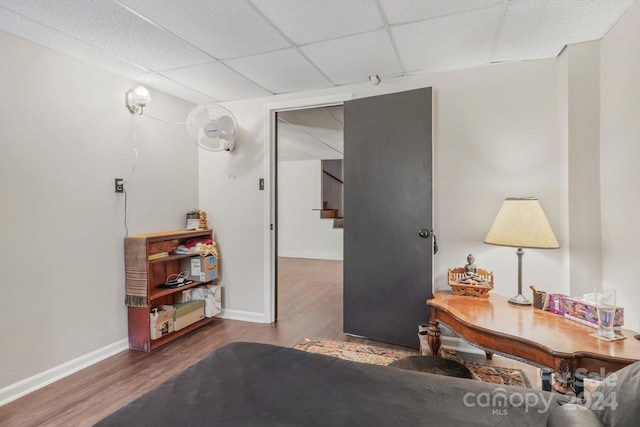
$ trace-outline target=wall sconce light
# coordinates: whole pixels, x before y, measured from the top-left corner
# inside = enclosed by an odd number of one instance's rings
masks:
[[[133,114],[143,115],[143,108],[148,105],[151,101],[151,94],[144,86],[140,85],[134,89],[131,89],[125,92],[125,104],[128,110]]]

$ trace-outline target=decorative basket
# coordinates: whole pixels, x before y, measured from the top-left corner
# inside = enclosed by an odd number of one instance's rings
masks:
[[[460,283],[460,282],[464,276],[464,268],[462,267],[448,270],[448,284],[451,286],[453,295],[469,295],[488,299],[490,290],[494,289],[494,278],[492,273],[482,269],[478,269],[478,274],[481,278],[482,282],[471,281],[471,283]]]
[[[150,243],[148,251],[149,255],[150,255],[162,252],[173,252],[178,248],[179,244],[179,239],[173,239],[171,240],[167,240],[158,242]]]

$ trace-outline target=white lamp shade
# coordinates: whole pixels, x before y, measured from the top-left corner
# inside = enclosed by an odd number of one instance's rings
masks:
[[[133,91],[133,103],[138,105],[145,106],[149,104],[151,100],[151,95],[149,91],[143,86],[141,85],[136,87]]]
[[[537,198],[506,198],[484,241],[488,244],[521,248],[559,248],[559,244]]]

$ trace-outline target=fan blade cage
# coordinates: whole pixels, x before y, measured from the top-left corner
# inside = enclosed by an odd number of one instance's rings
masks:
[[[187,128],[190,135],[196,144],[205,149],[212,151],[230,151],[233,149],[237,135],[238,127],[236,119],[230,111],[223,107],[216,104],[202,104],[193,109],[190,113],[187,119]]]

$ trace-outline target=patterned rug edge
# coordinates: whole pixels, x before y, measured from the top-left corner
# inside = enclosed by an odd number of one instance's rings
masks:
[[[293,348],[313,353],[317,353],[357,362],[381,365],[385,366],[401,358],[419,355],[419,352],[397,350],[365,344],[343,341],[305,337],[295,344]],[[513,385],[531,388],[531,384],[528,377],[524,371],[520,369],[484,365],[465,361],[458,356],[444,354],[443,356],[463,363],[479,380],[504,385]]]
[[[476,375],[481,381],[507,385],[514,385],[529,388],[533,388],[530,381],[524,370],[516,368],[509,368],[483,365],[470,362],[465,362],[464,365]],[[494,381],[490,379],[498,377],[503,381]]]

